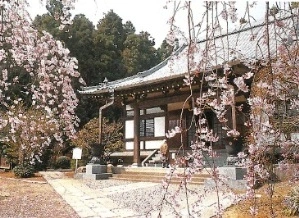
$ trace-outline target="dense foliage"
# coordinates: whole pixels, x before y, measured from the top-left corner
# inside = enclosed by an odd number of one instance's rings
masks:
[[[65,156],[59,156],[56,161],[55,166],[55,168],[60,169],[69,169],[71,165],[71,163],[70,165],[71,161],[69,157]]]
[[[110,124],[106,118],[104,118],[103,121],[102,126],[103,124],[102,131],[102,141],[105,146],[105,150],[107,153],[111,153],[115,151],[119,151],[123,150],[124,143],[123,142],[123,135],[122,130],[123,127],[121,122],[110,122]],[[76,134],[76,138],[72,140],[72,143],[76,146],[80,147],[84,149],[90,150],[90,146],[96,143],[98,143],[99,139],[99,122],[98,118],[94,118],[84,125],[82,129]]]

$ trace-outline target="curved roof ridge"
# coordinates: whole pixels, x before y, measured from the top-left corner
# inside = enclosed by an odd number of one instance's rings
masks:
[[[186,46],[187,45],[182,45],[181,47],[176,50],[168,57],[163,61],[151,68],[147,70],[139,72],[138,73],[128,77],[122,78],[112,81],[108,82],[107,85],[115,85],[118,83],[122,82],[136,78],[141,77],[141,78],[149,75],[155,72],[165,66],[172,57],[179,54]],[[95,86],[92,87],[95,88],[100,87],[98,86],[102,84]]]
[[[136,74],[141,76],[143,76],[141,77],[147,76],[156,71],[167,65],[168,62],[172,57],[177,55],[183,51],[186,46],[186,44],[183,44],[183,45],[173,52],[171,55],[161,62],[153,67],[147,70],[140,72],[139,72]]]
[[[153,67],[147,70],[139,72],[131,76],[123,78],[118,79],[113,81],[109,81],[107,84],[108,85],[115,85],[118,83],[122,82],[136,78],[141,77],[141,78],[149,75],[155,72],[163,67],[167,65],[168,61],[174,56],[178,55],[181,51],[183,51],[186,46],[185,44],[183,45],[172,53],[171,55],[161,62]],[[100,87],[100,85],[105,85],[105,84],[101,83],[99,85],[90,87],[91,88],[96,88]]]

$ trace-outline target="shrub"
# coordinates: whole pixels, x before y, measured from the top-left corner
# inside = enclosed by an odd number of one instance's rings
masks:
[[[77,165],[78,168],[82,166],[86,166],[88,162],[87,160],[81,160],[83,159],[79,160],[78,161],[78,167]],[[71,169],[74,170],[75,170],[76,165],[76,161],[77,160],[73,159],[71,161]]]
[[[50,161],[52,153],[51,149],[45,149],[45,150],[41,156],[38,158],[41,160],[37,160],[35,159],[34,165],[35,171],[41,171],[46,170],[49,165],[50,165]]]
[[[17,166],[13,168],[13,171],[16,177],[23,178],[28,178],[33,176],[34,174],[34,167],[32,165],[24,164],[20,164],[22,165],[17,165]]]
[[[61,156],[57,158],[55,166],[58,170],[58,168],[63,169],[69,169],[70,167],[70,158],[66,156]]]
[[[119,151],[123,150],[124,147],[123,136],[122,130],[123,126],[121,122],[109,122],[108,118],[103,118],[103,128],[102,136],[103,134],[102,142],[105,146],[105,151],[109,152],[110,153],[115,151]],[[76,138],[72,140],[72,144],[81,148],[90,150],[90,145],[97,143],[98,143],[98,127],[99,129],[98,122],[99,122],[97,117],[92,119],[89,122],[83,126],[81,130],[77,132]]]
[[[298,186],[293,188],[288,196],[286,196],[283,202],[286,207],[285,213],[289,216],[295,216],[299,214],[299,188]]]

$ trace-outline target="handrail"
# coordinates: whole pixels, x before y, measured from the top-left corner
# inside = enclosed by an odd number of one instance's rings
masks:
[[[145,163],[151,158],[158,152],[158,149],[155,150],[145,158],[142,162],[142,166],[145,166]]]

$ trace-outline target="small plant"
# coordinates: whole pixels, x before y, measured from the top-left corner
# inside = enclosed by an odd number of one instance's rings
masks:
[[[88,162],[89,161],[85,160],[81,159],[82,160],[78,160],[77,167],[86,166]],[[72,159],[71,162],[71,166],[70,166],[72,170],[75,170],[76,164],[76,160]]]
[[[56,161],[56,165],[55,163],[56,168],[65,169],[69,169],[70,167],[70,158],[66,156],[60,156]]]
[[[299,215],[299,187],[297,186],[293,188],[290,193],[289,196],[286,196],[283,202],[286,207],[285,211],[286,215],[290,216],[294,216]]]
[[[17,165],[17,166],[13,168],[13,171],[16,177],[23,178],[28,178],[33,176],[34,174],[34,167],[32,165],[24,164],[20,164],[22,165]]]

